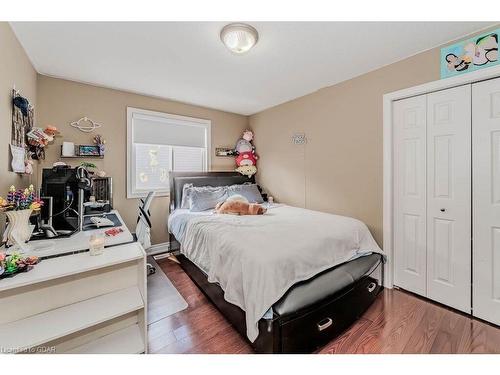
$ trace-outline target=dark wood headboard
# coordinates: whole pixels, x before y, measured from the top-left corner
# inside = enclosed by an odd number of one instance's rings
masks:
[[[229,172],[171,172],[169,177],[170,189],[170,212],[181,206],[183,186],[187,183],[191,183],[195,186],[227,186],[235,184],[242,184],[246,182],[255,182],[254,176],[250,177],[244,176],[237,172],[231,171]]]

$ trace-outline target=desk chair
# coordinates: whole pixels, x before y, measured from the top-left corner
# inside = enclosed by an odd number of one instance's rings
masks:
[[[155,192],[151,190],[144,199],[140,199],[138,210],[138,214],[136,230],[134,237],[143,247],[146,250],[151,247],[151,240],[150,233],[152,225],[151,220],[151,215],[149,209],[151,205]],[[156,268],[148,262],[147,267],[148,275],[154,274],[156,272]]]

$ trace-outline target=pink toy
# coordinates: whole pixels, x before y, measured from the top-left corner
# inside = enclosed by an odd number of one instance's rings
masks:
[[[241,139],[239,139],[235,147],[236,158],[235,160],[237,167],[248,166],[256,166],[258,156],[255,152],[255,148],[251,143],[254,136],[252,130],[244,130],[243,134]],[[256,172],[256,167],[254,172]]]
[[[258,157],[252,152],[244,152],[239,154],[236,158],[236,162],[237,166],[256,165],[257,159]]]

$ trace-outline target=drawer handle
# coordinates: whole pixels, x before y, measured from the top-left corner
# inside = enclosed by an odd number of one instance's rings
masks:
[[[370,291],[370,293],[374,291],[377,285],[376,283],[372,282],[368,285],[367,289],[369,293]]]
[[[317,323],[317,325],[318,331],[322,331],[326,329],[331,326],[333,322],[331,318],[327,318]]]

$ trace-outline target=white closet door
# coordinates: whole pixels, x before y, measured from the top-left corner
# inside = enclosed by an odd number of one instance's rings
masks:
[[[500,325],[500,79],[496,79],[474,84],[473,89],[472,117],[473,121],[473,178],[474,184],[473,193],[473,315]]]
[[[470,314],[471,306],[471,86],[467,85],[428,94],[427,99],[427,297]]]
[[[421,96],[401,100],[394,103],[394,232],[394,253],[395,285],[424,296],[426,295],[426,96]]]

